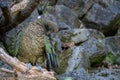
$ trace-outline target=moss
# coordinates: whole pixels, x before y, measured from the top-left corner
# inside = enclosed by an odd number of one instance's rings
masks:
[[[90,63],[91,65],[98,64],[102,63],[103,61],[106,57],[106,55],[101,55],[97,56],[90,58]]]
[[[110,64],[108,63],[112,64],[116,64],[116,60],[120,57],[119,53],[118,55],[113,55],[112,52],[108,52],[104,61],[104,62]]]
[[[102,31],[105,35],[106,36],[114,36],[117,32],[117,31],[120,27],[120,15],[118,15],[114,18],[115,19],[111,21],[109,25],[104,27],[102,30]]]
[[[78,18],[74,20],[74,25],[77,29],[78,28],[80,27],[80,23]]]
[[[17,56],[19,51],[19,44],[21,39],[22,33],[21,31],[19,32],[12,38],[12,42],[10,48],[8,50],[11,56]]]
[[[68,36],[63,36],[61,39],[62,42],[68,42],[72,40],[70,39],[78,34],[69,33],[69,34],[66,35]]]
[[[70,50],[72,49],[67,49],[69,50],[64,50],[59,56],[60,66],[59,67],[54,69],[56,73],[57,72],[59,74],[60,74],[64,73],[66,69],[67,69],[69,56],[70,56],[72,51]]]
[[[43,14],[47,14],[53,12],[54,12],[54,7],[52,6],[47,6],[45,10],[44,9]]]

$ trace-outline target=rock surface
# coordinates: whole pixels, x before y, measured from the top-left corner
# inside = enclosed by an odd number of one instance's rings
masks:
[[[63,5],[56,5],[56,6],[51,8],[51,6],[49,9],[49,6],[47,11],[46,9],[46,13],[48,13],[54,15],[56,18],[57,19],[61,22],[62,22],[68,25],[69,26],[71,27],[69,28],[73,28],[81,26],[80,25],[80,23],[78,17],[74,11],[73,11],[69,8]]]
[[[79,44],[88,40],[92,38],[101,39],[105,38],[104,37],[104,35],[100,32],[96,30],[92,29],[79,29],[75,28],[71,30],[61,31],[61,35],[60,33],[61,37],[61,41],[64,42],[74,42],[75,44]]]

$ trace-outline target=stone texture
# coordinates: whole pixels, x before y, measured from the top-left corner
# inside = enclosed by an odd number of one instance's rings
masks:
[[[79,29],[75,28],[75,29],[65,31],[61,31],[61,40],[64,42],[74,42],[75,44],[79,44],[83,42],[92,38],[101,39],[105,38],[104,37],[104,35],[100,32],[96,30],[92,29]]]
[[[46,14],[49,14],[47,13],[54,15],[56,18],[57,19],[61,22],[63,22],[69,26],[71,27],[69,28],[79,27],[80,25],[80,23],[78,17],[74,11],[73,11],[69,8],[63,5],[57,5],[54,7],[48,7],[48,10],[46,10]]]

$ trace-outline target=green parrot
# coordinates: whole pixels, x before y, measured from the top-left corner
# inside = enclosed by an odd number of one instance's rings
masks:
[[[58,66],[58,62],[57,55],[54,49],[54,47],[49,37],[48,36],[44,36],[44,38],[45,50],[47,61],[47,70],[49,70],[50,72],[51,68],[59,67]]]

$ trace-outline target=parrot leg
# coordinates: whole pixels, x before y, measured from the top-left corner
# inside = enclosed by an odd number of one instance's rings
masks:
[[[26,75],[28,72],[32,67],[31,63],[27,63],[27,69],[25,73]]]

